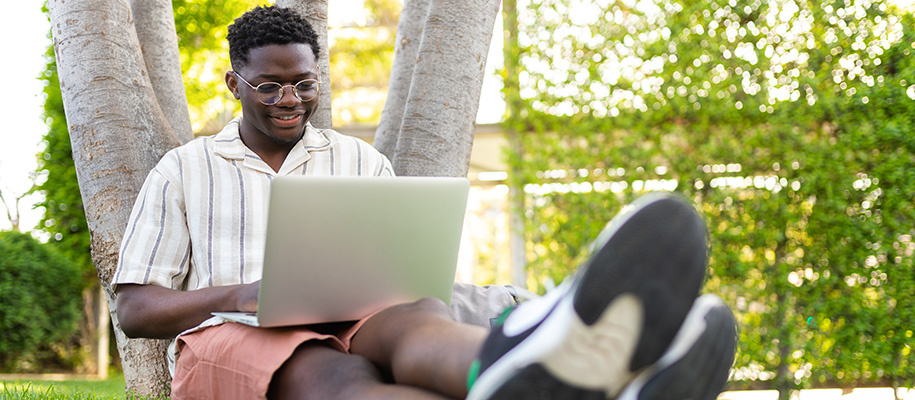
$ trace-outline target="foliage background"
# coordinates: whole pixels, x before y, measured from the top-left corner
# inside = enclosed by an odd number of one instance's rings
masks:
[[[638,1],[533,0],[521,4],[516,15],[519,29],[506,36],[506,70],[503,75],[510,112],[504,125],[518,145],[508,150],[512,185],[523,189],[529,287],[538,290],[547,276],[558,282],[583,258],[585,246],[622,205],[648,190],[675,190],[692,198],[708,219],[711,231],[711,270],[705,290],[721,295],[737,313],[741,325],[739,354],[732,382],[735,387],[778,388],[784,395],[799,386],[915,385],[915,361],[911,349],[915,306],[905,300],[915,294],[913,255],[915,176],[915,85],[913,15],[882,1],[741,1],[732,0]],[[395,0],[368,0],[363,22],[330,26],[335,125],[377,122],[390,69],[399,3]],[[228,67],[224,38],[227,23],[257,1],[181,0],[173,2],[193,128],[200,134],[214,133],[237,111],[223,89],[223,73]],[[47,173],[44,230],[83,270],[87,280],[95,276],[88,257],[88,242],[51,51],[48,54],[46,115],[49,127],[41,168]]]
[[[673,190],[689,196],[706,215],[711,231],[710,273],[704,290],[721,295],[737,314],[740,325],[738,358],[732,376],[733,387],[777,388],[784,399],[795,388],[815,386],[912,385],[915,381],[912,330],[914,304],[905,300],[915,294],[913,259],[915,224],[915,56],[915,17],[885,2],[853,1],[796,2],[791,0],[737,2],[733,0],[619,1],[533,0],[518,12],[520,33],[517,47],[506,50],[522,66],[516,94],[508,84],[505,95],[522,99],[505,122],[507,130],[519,132],[517,148],[509,150],[513,186],[524,188],[530,287],[535,287],[548,278],[558,281],[577,265],[587,244],[622,205],[648,190]]]
[[[0,233],[0,281],[0,333],[0,370],[47,371],[49,366],[67,368],[72,366],[59,364],[59,359],[68,359],[66,352],[71,351],[68,341],[77,329],[82,286],[79,271],[72,262],[51,248],[43,245],[26,233],[9,231]]]

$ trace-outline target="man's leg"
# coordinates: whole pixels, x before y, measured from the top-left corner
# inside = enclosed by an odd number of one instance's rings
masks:
[[[437,299],[423,299],[417,302],[392,307],[376,314],[366,322],[352,339],[351,352],[365,357],[381,368],[389,369],[395,383],[425,388],[457,398],[463,398],[466,394],[466,381],[467,373],[488,332],[485,328],[456,322],[445,303]]]
[[[378,369],[363,357],[345,353],[353,328],[346,324],[328,324],[311,330],[298,328],[257,328],[235,323],[226,323],[178,337],[178,356],[171,394],[173,399],[254,399],[267,397],[273,399],[441,399],[445,397],[414,388],[387,384],[380,376]]]
[[[415,387],[390,384],[383,382],[378,369],[364,357],[344,353],[338,350],[328,347],[320,342],[313,341],[302,344],[274,375],[266,398],[273,400],[302,399],[328,400],[341,399],[389,399],[393,400],[404,399],[446,399],[446,397]]]
[[[328,370],[329,377],[345,377],[344,381],[324,386],[353,385],[358,392],[345,395],[361,398],[385,395],[375,390],[413,390],[416,397],[430,394],[398,385],[381,388],[379,374],[357,357],[363,356],[378,367],[387,369],[396,383],[426,388],[455,397],[464,397],[463,382],[468,375],[476,379],[470,397],[477,399],[543,398],[548,399],[602,399],[615,396],[634,375],[650,365],[658,365],[677,334],[698,293],[705,271],[706,236],[704,223],[687,204],[668,196],[654,196],[635,202],[633,212],[616,217],[598,239],[592,257],[575,278],[555,292],[519,307],[487,338],[486,329],[455,323],[443,302],[429,299],[388,309],[368,319],[351,341],[351,356],[322,352],[330,361],[305,351],[303,358],[312,363],[310,370],[327,365],[365,371],[368,377],[355,379]],[[467,373],[471,365],[481,373]],[[313,372],[312,379],[327,379]],[[410,398],[399,392],[396,398]],[[479,363],[471,361],[480,356]]]
[[[705,273],[707,255],[706,226],[692,206],[673,196],[656,194],[642,197],[610,222],[597,239],[590,258],[575,277],[542,298],[521,304],[497,326],[484,344],[480,356],[479,373],[473,373],[474,383],[468,399],[602,399],[615,397],[635,374],[658,361],[674,339],[699,292]]]

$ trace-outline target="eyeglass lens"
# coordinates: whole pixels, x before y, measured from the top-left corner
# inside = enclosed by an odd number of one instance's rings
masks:
[[[284,86],[273,82],[261,83],[256,87],[256,91],[259,101],[265,104],[270,105],[278,103],[284,94]],[[318,85],[317,80],[307,79],[299,82],[293,86],[295,94],[299,100],[305,102],[314,98],[318,92]]]

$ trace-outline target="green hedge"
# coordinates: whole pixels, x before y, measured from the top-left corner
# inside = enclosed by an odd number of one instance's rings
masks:
[[[55,345],[67,340],[77,332],[81,301],[81,273],[71,262],[49,246],[42,244],[28,234],[16,232],[0,232],[0,371],[28,370],[43,359],[54,357]]]
[[[505,126],[517,134],[510,153],[513,185],[524,188],[529,284],[534,289],[548,278],[559,280],[575,267],[588,243],[623,204],[650,190],[674,190],[690,197],[708,218],[711,237],[710,275],[704,290],[720,295],[733,308],[742,329],[732,386],[779,389],[781,399],[797,388],[822,386],[911,385],[915,380],[913,325],[915,285],[915,57],[915,16],[886,2],[736,2],[732,0],[579,3],[566,0],[534,0],[520,12],[519,44],[505,51],[525,70],[513,95],[508,84],[506,98],[518,98]]]

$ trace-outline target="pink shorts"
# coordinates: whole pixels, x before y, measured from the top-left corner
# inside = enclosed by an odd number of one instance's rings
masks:
[[[273,328],[258,328],[236,323],[226,323],[177,337],[178,358],[171,393],[172,399],[265,399],[269,385],[274,374],[303,342],[320,341],[332,348],[348,354],[351,339],[368,317],[359,321],[303,327]]]

